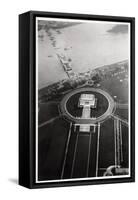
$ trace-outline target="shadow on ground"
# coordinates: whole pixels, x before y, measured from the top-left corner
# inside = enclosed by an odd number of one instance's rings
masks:
[[[17,185],[18,184],[18,180],[15,178],[9,178],[8,181],[12,183]]]

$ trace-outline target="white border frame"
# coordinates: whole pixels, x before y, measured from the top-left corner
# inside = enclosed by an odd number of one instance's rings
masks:
[[[36,124],[35,131],[36,129],[35,140],[35,150],[36,148],[35,157],[35,183],[49,183],[54,182],[52,183],[63,182],[74,181],[93,180],[100,180],[107,179],[109,180],[118,178],[127,178],[131,177],[131,166],[130,157],[131,151],[130,153],[131,145],[130,147],[131,141],[130,133],[131,117],[131,111],[130,107],[131,103],[130,92],[130,65],[131,57],[130,59],[131,52],[130,47],[131,49],[131,45],[130,32],[131,34],[130,23],[128,22],[111,22],[104,20],[105,21],[95,20],[85,20],[72,19],[74,20],[68,19],[55,18],[43,17],[36,17],[35,20],[35,26],[36,28],[35,33],[36,51],[36,92],[36,107],[35,105],[36,111]],[[128,109],[129,113],[128,118],[128,126],[129,133],[128,131],[129,139],[129,175],[116,176],[104,177],[96,177],[78,178],[62,179],[52,180],[38,181],[38,20],[51,21],[57,21],[74,22],[93,23],[99,23],[116,24],[123,24],[128,25],[128,61],[129,59],[128,66],[128,86],[129,84],[128,91]]]

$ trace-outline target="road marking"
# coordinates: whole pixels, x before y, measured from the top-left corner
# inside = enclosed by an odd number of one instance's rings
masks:
[[[76,143],[75,144],[75,148],[74,152],[72,165],[71,174],[71,179],[73,176],[73,174],[75,162],[76,155],[77,147],[78,142],[79,132],[77,132]]]
[[[119,138],[120,133],[119,130],[120,132],[119,125],[119,121],[117,118],[117,130],[116,135],[117,133],[116,137],[117,135],[117,165],[120,165],[120,136]]]
[[[88,155],[87,166],[86,177],[88,177],[89,173],[89,169],[90,157],[91,143],[91,135],[92,133],[90,131],[89,136],[89,142]]]
[[[68,149],[70,140],[71,134],[72,123],[70,123],[70,125],[68,137],[66,145],[65,153],[64,158],[62,169],[61,175],[61,179],[63,179],[64,171],[67,157]]]
[[[122,126],[120,121],[120,139],[121,151],[121,162],[123,162],[123,154],[122,143],[123,145],[122,140]]]
[[[100,132],[100,123],[98,123],[98,133],[97,146],[97,154],[96,158],[97,156],[96,163],[96,178],[98,175],[98,170],[99,156],[99,146]]]
[[[55,120],[59,118],[61,116],[56,116],[58,117],[55,117],[49,120],[44,122],[39,125],[38,124],[38,128],[39,128],[43,126],[53,122]]]
[[[111,118],[112,116],[113,118],[118,120],[122,122],[126,125],[128,126],[129,124],[127,120],[121,118],[117,115],[113,114],[111,114]]]
[[[122,136],[121,123],[119,119],[114,119],[114,130],[115,144],[115,164],[116,168],[118,165],[119,167],[121,163],[119,162],[121,162],[123,158],[122,147]]]
[[[115,166],[117,166],[116,153],[116,147],[117,149],[116,144],[116,119],[114,119],[114,136],[115,148]]]

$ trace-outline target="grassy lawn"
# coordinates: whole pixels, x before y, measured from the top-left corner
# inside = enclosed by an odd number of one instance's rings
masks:
[[[117,108],[115,112],[115,115],[117,115],[121,118],[127,120],[128,120],[128,109],[121,109]]]
[[[106,79],[101,82],[101,86],[103,90],[104,89],[106,91],[114,98],[114,96],[117,96],[116,101],[120,103],[127,103],[128,101],[128,88],[127,81],[123,80],[125,81],[120,82],[121,79],[122,81],[122,77],[111,77],[113,78]]]
[[[65,147],[67,139],[69,127],[69,123],[67,122],[63,119],[58,119],[53,122],[47,125],[40,127],[38,133],[38,143],[39,147],[38,152],[38,159],[39,157],[38,163],[38,167],[39,171],[38,172],[39,176],[39,180],[44,180],[44,179],[48,180],[53,179],[60,179],[63,161],[65,151]]]
[[[59,115],[58,107],[58,103],[52,103],[48,102],[50,103],[40,104],[40,109],[38,117],[38,123],[40,124],[51,119],[52,118],[53,118]]]
[[[107,110],[108,106],[108,102],[106,98],[101,94],[97,92],[93,92],[87,91],[84,93],[89,93],[90,95],[90,93],[94,94],[96,99],[97,99],[97,104],[96,108],[92,108],[91,111],[91,117],[98,117],[100,116]],[[81,109],[78,105],[79,99],[82,93],[83,93],[85,92],[82,92],[78,93],[72,96],[67,102],[67,109],[69,113],[74,116],[81,117],[82,113],[82,107]]]

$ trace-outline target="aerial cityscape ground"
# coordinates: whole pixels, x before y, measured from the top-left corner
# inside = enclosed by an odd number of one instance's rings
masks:
[[[58,38],[63,34],[62,39],[66,41],[64,37],[63,31],[67,30],[72,32],[74,27],[82,27],[82,23],[73,24],[48,22],[42,21],[38,27],[39,44],[38,51],[41,47],[38,66],[40,67],[38,93],[38,181],[77,178],[87,178],[118,176],[122,175],[125,176],[129,174],[129,111],[129,83],[128,79],[129,69],[129,60],[122,56],[122,60],[118,58],[117,62],[111,62],[115,60],[112,58],[109,62],[105,62],[101,65],[97,66],[82,68],[85,62],[80,63],[81,57],[78,63],[74,56],[80,56],[78,51],[76,55],[72,53],[74,45],[67,45]],[[63,71],[57,75],[51,75],[52,71],[46,75],[51,77],[51,81],[45,78],[44,69],[44,63],[48,63],[48,65],[53,66],[52,70],[54,70],[54,65],[56,65],[55,70],[59,69]],[[80,68],[75,68],[76,63],[80,64]],[[45,43],[47,44],[48,52],[46,52]],[[92,56],[86,59],[93,59]]]

